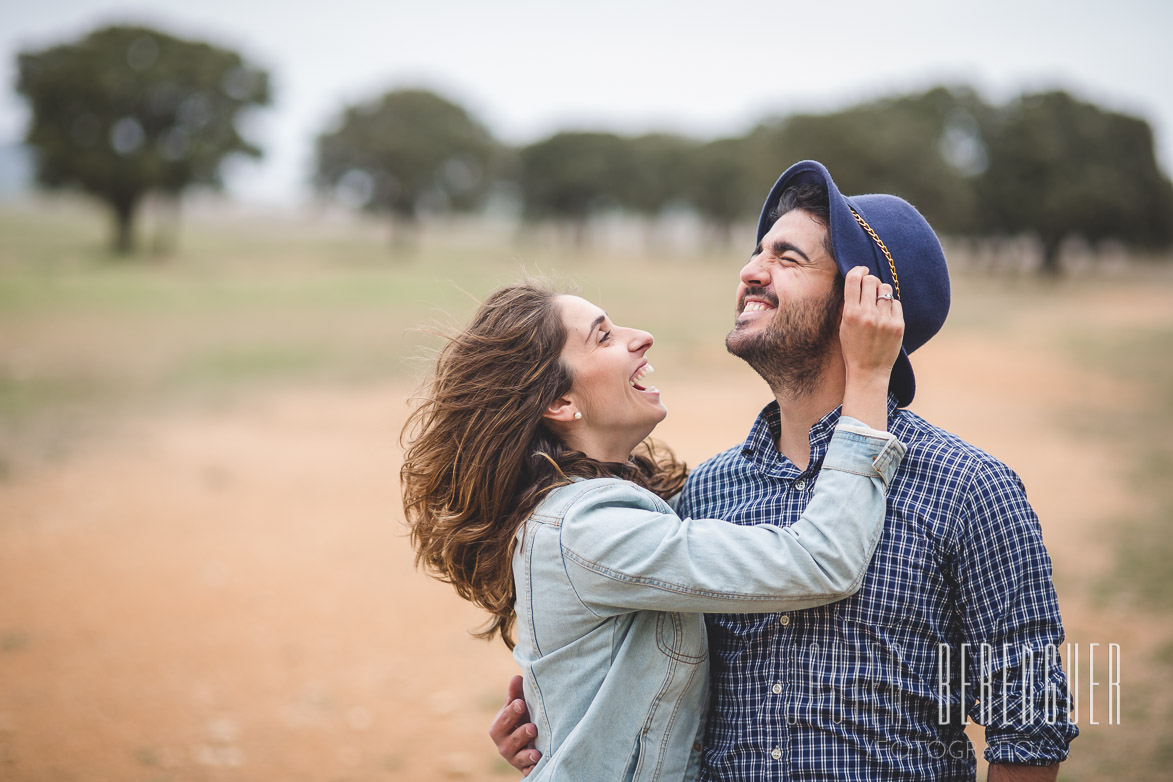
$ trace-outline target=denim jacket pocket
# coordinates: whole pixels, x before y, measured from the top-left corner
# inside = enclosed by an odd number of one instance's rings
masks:
[[[659,612],[656,623],[656,637],[657,645],[661,652],[672,659],[687,664],[701,664],[707,659],[708,653],[703,620],[698,621],[698,615],[669,612]]]

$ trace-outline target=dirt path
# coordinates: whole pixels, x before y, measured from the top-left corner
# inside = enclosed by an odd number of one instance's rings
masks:
[[[514,666],[504,646],[473,641],[465,633],[480,617],[449,590],[416,572],[398,520],[398,438],[406,388],[394,385],[358,390],[292,393],[257,401],[218,415],[148,421],[58,466],[16,476],[0,486],[0,778],[7,780],[350,780],[512,777],[496,758],[484,732]],[[1107,617],[1089,606],[1081,581],[1110,560],[1095,523],[1112,507],[1128,501],[1120,460],[1098,445],[1088,451],[1056,424],[1066,389],[1108,382],[1027,352],[994,357],[981,343],[954,340],[931,345],[917,361],[921,392],[914,410],[1001,456],[1019,471],[1044,522],[1071,637],[1127,635],[1128,616]],[[765,396],[760,380],[732,362],[728,376],[674,383],[668,371],[659,373],[672,414],[659,434],[692,463],[740,440]],[[1073,453],[1079,453],[1081,473],[1096,475],[1094,491],[1073,483]]]

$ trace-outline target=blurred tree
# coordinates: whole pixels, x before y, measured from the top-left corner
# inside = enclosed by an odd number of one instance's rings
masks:
[[[708,142],[697,147],[690,155],[688,174],[687,198],[712,231],[715,244],[724,247],[730,243],[733,223],[755,215],[773,180],[759,167],[755,166],[753,151],[745,138],[728,138]]]
[[[761,125],[749,136],[755,157],[763,168],[780,172],[795,160],[812,159],[825,163],[845,195],[876,192],[897,194],[914,204],[939,231],[971,232],[977,222],[972,177],[984,170],[988,160],[981,129],[990,110],[972,90],[938,87],[921,94],[888,98],[821,115],[799,115]]]
[[[658,233],[660,217],[668,205],[686,202],[690,159],[697,143],[681,136],[664,133],[653,133],[629,139],[634,164],[620,185],[620,200],[622,205],[642,216],[645,227],[645,242],[650,249],[660,244]]]
[[[632,138],[630,144],[634,167],[627,174],[621,190],[621,203],[652,221],[673,201],[683,199],[688,187],[689,159],[696,146],[695,142],[677,135],[662,133],[654,133]]]
[[[590,217],[602,209],[636,197],[629,183],[635,168],[636,157],[630,140],[613,134],[592,132],[563,132],[521,149],[519,153],[522,188],[526,218],[532,220],[553,218],[570,222],[577,245],[585,244]]]
[[[317,141],[316,183],[319,187],[336,189],[343,198],[370,211],[388,212],[400,230],[392,232],[397,242],[404,240],[403,228],[414,227],[421,209],[437,211],[466,211],[480,205],[488,191],[498,146],[487,129],[463,108],[432,92],[415,88],[390,91],[374,101],[347,108],[332,131],[322,134]]]
[[[1103,110],[1061,91],[1023,96],[995,115],[985,133],[990,165],[976,182],[985,230],[1010,233],[1028,231],[1037,234],[1043,246],[1043,270],[1054,275],[1059,272],[1059,250],[1066,237],[1078,235],[1092,242],[1113,238],[1132,244],[1166,247],[1173,243],[1173,187],[1160,170],[1155,157],[1152,129],[1143,119]]]
[[[226,156],[235,153],[258,157],[261,151],[238,134],[234,123],[242,109],[269,103],[268,74],[244,61],[239,54],[201,42],[183,40],[143,27],[110,27],[94,31],[79,41],[18,55],[18,92],[30,101],[33,117],[25,140],[36,151],[36,177],[46,187],[77,186],[105,202],[113,210],[116,228],[114,247],[125,254],[133,249],[135,213],[145,195],[155,191],[175,198],[194,183],[220,187],[220,165]]]

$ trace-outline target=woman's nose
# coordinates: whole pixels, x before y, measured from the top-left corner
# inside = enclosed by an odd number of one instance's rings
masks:
[[[633,352],[643,352],[650,348],[654,342],[654,338],[652,334],[648,332],[636,329],[632,329],[629,341],[629,349]]]

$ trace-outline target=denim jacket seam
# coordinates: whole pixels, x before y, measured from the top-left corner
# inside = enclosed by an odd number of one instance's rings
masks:
[[[621,479],[617,478],[596,479],[590,483],[578,482],[570,485],[578,488],[555,513],[560,523],[569,513],[571,508],[590,493],[606,489],[625,482]]]
[[[633,576],[610,569],[578,555],[570,549],[563,547],[564,559],[568,559],[585,568],[605,578],[618,582],[643,585],[668,592],[691,595],[700,597],[751,602],[778,602],[778,595],[762,595],[734,592],[707,590],[700,590],[671,582],[661,581],[644,577]],[[828,592],[808,592],[787,594],[787,597],[802,599],[832,597],[842,594],[836,590]]]
[[[537,676],[531,670],[528,677],[532,683],[538,703],[537,704],[541,721],[545,729],[544,735],[549,736],[551,731],[550,721],[546,711],[544,694],[540,683]]]
[[[837,464],[824,464],[822,469],[838,471],[872,479],[879,479],[883,485],[885,496],[890,488],[891,476],[884,471],[874,467],[869,471],[864,471]]]
[[[841,469],[848,472],[869,477],[879,477],[887,490],[893,478],[896,468],[908,449],[895,435],[889,434],[883,437],[859,433],[855,431],[842,429],[842,425],[832,436],[832,443],[828,447],[829,454],[833,444],[838,440],[847,452],[843,458],[833,458],[828,463],[825,459],[823,466]],[[874,473],[860,473],[849,466],[853,460],[867,458]]]
[[[526,524],[522,540],[525,581],[525,591],[527,607],[527,612],[526,620],[535,649],[541,656],[541,646],[538,638],[534,613],[534,604],[532,584],[532,561],[534,541],[538,530],[532,530],[532,534],[524,534],[531,532]]]
[[[592,615],[600,619],[607,618],[594,610],[583,597],[575,583],[566,563],[567,558],[572,552],[566,545],[562,538],[563,523],[571,508],[587,494],[607,487],[609,484],[581,487],[575,492],[561,508],[554,524],[558,529],[558,545],[562,560],[562,567],[569,586],[581,606]]]
[[[608,618],[598,613],[588,604],[579,591],[569,570],[566,561],[570,552],[561,540],[561,535],[559,535],[559,549],[561,554],[563,571],[566,577],[569,586],[579,603],[585,609],[592,615],[600,619],[604,619]]]
[[[662,653],[678,662],[693,665],[701,664],[707,657],[707,653],[699,655],[690,655],[674,649],[668,644],[663,642],[661,630],[663,621],[670,618],[673,623],[674,634],[679,637],[683,630],[683,620],[684,612],[672,611],[661,611],[662,617],[657,623],[657,647]]]
[[[890,484],[907,454],[907,446],[897,439],[893,439],[882,449],[880,453],[873,461],[873,467],[883,476],[886,487]]]
[[[870,566],[871,556],[869,556],[868,561],[865,562],[862,569],[846,591],[847,596],[853,595],[860,590],[865,579]],[[868,547],[871,548],[874,556],[875,550],[883,533],[883,527],[880,527],[868,540]]]
[[[883,476],[877,473],[874,469],[870,471],[865,471],[842,465],[836,464],[824,464],[822,469],[827,470],[833,470],[852,474],[870,478],[882,478]]]
[[[656,711],[672,681],[679,662],[674,657],[668,656],[672,661],[668,666],[660,685],[648,709],[638,741],[644,743],[654,722]],[[646,760],[645,746],[641,751],[636,767],[634,776],[638,778]],[[657,752],[657,772],[660,762],[660,752]],[[652,780],[658,778],[658,773],[653,771]],[[659,644],[659,639],[657,639],[657,647],[663,653],[663,649]]]
[[[658,743],[659,750],[656,754],[656,765],[652,779],[656,780],[661,778],[664,760],[664,750],[668,746],[672,731],[675,727],[681,706],[681,701],[675,698],[672,702],[671,711],[664,726],[663,735]],[[682,661],[674,657],[674,662],[670,667],[664,687],[668,686],[671,680],[679,670],[679,665]],[[687,673],[688,683],[694,679],[701,668],[700,664],[691,664]],[[654,709],[650,713],[646,725],[652,722],[654,715]],[[662,690],[661,694],[657,695],[657,701],[661,701]],[[707,653],[701,660],[707,659]]]
[[[882,433],[876,434],[869,431],[864,431],[852,426],[845,424],[840,424],[835,430],[832,435],[833,439],[836,435],[841,439],[848,439],[854,442],[862,443],[868,445],[876,445],[881,447],[896,438],[889,433]]]
[[[606,567],[599,563],[578,554],[560,540],[564,568],[567,559],[603,577],[617,582],[643,585],[668,592],[691,595],[699,597],[741,601],[748,603],[774,601],[778,599],[776,595],[759,595],[735,592],[700,590],[680,584],[626,574]],[[608,488],[623,481],[617,479],[598,485],[586,487],[575,493],[573,501],[564,506],[563,519],[571,506],[579,501],[588,493]],[[838,590],[825,592],[806,592],[787,595],[796,599],[831,598],[843,595]],[[573,585],[573,581],[567,571],[567,577],[580,603],[598,617]]]

